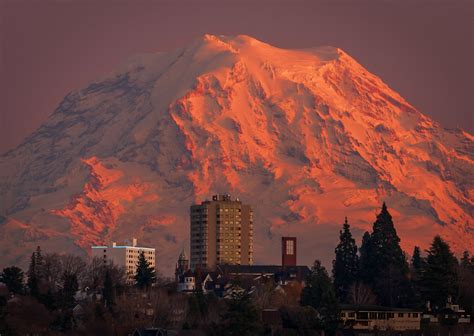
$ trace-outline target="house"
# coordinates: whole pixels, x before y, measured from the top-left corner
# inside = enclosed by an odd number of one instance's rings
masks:
[[[448,297],[446,305],[442,308],[434,312],[431,308],[430,302],[427,303],[427,310],[422,317],[425,322],[431,323],[435,324],[440,323],[447,325],[462,324],[471,324],[471,317],[460,305],[452,303],[452,298]]]
[[[418,310],[384,307],[385,306],[367,305],[341,305],[341,310],[340,317],[345,327],[357,330],[363,330],[367,331],[374,330],[394,330],[399,331],[416,330],[420,330],[421,326],[421,322],[422,312]]]
[[[189,269],[188,270],[183,273],[184,274],[177,275],[177,290],[178,292],[191,293],[195,291],[196,289],[196,273]]]

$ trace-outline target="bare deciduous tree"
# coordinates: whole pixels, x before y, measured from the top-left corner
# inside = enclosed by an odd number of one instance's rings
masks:
[[[354,304],[375,304],[376,302],[376,297],[372,291],[370,287],[365,284],[360,282],[357,282],[350,286],[349,291],[349,303]]]

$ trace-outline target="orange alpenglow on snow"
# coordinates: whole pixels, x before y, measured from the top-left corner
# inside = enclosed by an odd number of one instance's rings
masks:
[[[219,36],[205,35],[182,48],[169,52],[137,56],[110,75],[66,96],[51,117],[17,148],[0,158],[0,211],[5,214],[0,227],[1,244],[7,252],[2,266],[39,244],[50,250],[82,251],[99,242],[131,236],[158,247],[158,263],[169,272],[189,233],[188,206],[220,192],[230,192],[253,206],[255,214],[255,263],[279,263],[277,252],[280,236],[298,236],[299,264],[310,264],[316,257],[329,262],[344,216],[351,217],[355,237],[370,229],[381,204],[386,200],[405,249],[409,252],[414,244],[426,246],[435,234],[440,234],[450,242],[455,250],[474,249],[473,200],[474,140],[472,135],[460,129],[448,130],[418,111],[376,76],[370,73],[342,50],[331,47],[291,50],[277,48],[247,36]]]

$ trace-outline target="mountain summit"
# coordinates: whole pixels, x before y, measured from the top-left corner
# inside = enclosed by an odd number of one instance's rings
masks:
[[[137,56],[105,78],[67,95],[47,121],[17,147],[0,158],[0,243],[3,256],[1,266],[15,262],[26,263],[29,254],[38,244],[47,251],[88,252],[91,246],[137,236],[142,244],[154,246],[158,249],[158,267],[169,272],[189,234],[189,206],[216,193],[228,192],[253,205],[255,216],[255,262],[278,263],[280,235],[290,234],[299,237],[301,263],[309,263],[316,257],[327,261],[332,257],[339,227],[347,215],[357,235],[370,228],[383,201],[387,202],[406,250],[417,244],[425,246],[437,232],[447,239],[457,251],[474,248],[473,199],[474,137],[461,130],[447,130],[419,112],[377,77],[369,72],[341,49],[328,47],[294,50],[279,49],[245,35],[233,37],[206,35],[181,48],[170,52]]]

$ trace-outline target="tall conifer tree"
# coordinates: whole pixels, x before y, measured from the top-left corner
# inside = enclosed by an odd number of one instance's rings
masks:
[[[392,218],[384,201],[381,212],[377,216],[376,220],[373,225],[373,231],[369,238],[366,237],[361,248],[361,256],[362,278],[367,284],[371,285],[378,299],[379,304],[390,306],[398,306],[406,304],[411,294],[410,292],[411,288],[408,279],[408,264],[404,254],[400,246],[400,240],[395,229]]]
[[[465,250],[461,259],[460,265],[462,266],[460,267],[468,268],[471,264],[471,260],[470,256],[469,251]]]
[[[355,241],[352,236],[346,216],[343,228],[340,232],[340,241],[335,250],[335,259],[333,262],[333,271],[332,269],[335,290],[340,302],[346,302],[347,300],[350,286],[356,281],[358,274],[358,263],[357,246]]]
[[[363,236],[361,246],[359,250],[359,275],[358,277],[361,282],[370,285],[372,282],[373,273],[372,275],[371,244],[371,238],[370,233],[366,231]]]
[[[139,254],[139,259],[137,267],[137,271],[135,275],[136,286],[142,289],[149,288],[156,280],[156,272],[154,268],[150,264],[146,258],[143,251]]]
[[[44,262],[40,246],[38,246],[35,252],[33,252],[31,257],[30,262],[29,268],[27,274],[28,278],[27,283],[30,293],[33,297],[40,298],[40,291],[41,285],[44,280]]]
[[[27,274],[28,277],[27,282],[27,286],[29,290],[31,296],[38,298],[39,296],[39,287],[37,274],[36,259],[36,252],[33,252],[30,259],[30,262]]]
[[[423,264],[423,259],[421,256],[421,252],[419,247],[415,245],[412,255],[410,268],[411,282],[413,293],[413,303],[422,308],[423,304],[421,297],[421,286],[420,282]]]
[[[422,291],[424,299],[431,302],[433,307],[442,307],[446,302],[448,296],[456,297],[458,293],[458,271],[457,273],[458,264],[457,259],[451,251],[449,246],[438,234],[434,239],[430,247],[427,251],[428,255],[424,264],[423,270],[421,278]]]
[[[411,265],[414,270],[420,270],[422,266],[422,261],[420,249],[418,246],[415,246],[413,252],[411,261]]]

